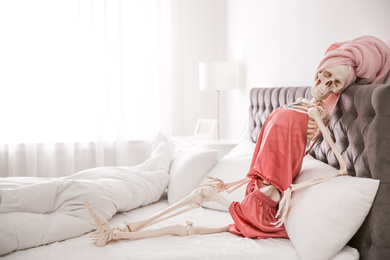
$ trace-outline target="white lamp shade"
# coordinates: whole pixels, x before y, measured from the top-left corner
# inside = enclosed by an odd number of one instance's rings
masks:
[[[201,91],[206,90],[224,90],[238,88],[239,86],[239,62],[199,62],[199,87]]]

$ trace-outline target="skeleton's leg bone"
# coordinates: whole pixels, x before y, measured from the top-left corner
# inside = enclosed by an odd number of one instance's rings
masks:
[[[141,229],[166,219],[177,215],[185,212],[194,208],[198,207],[207,201],[213,201],[218,203],[228,208],[230,206],[231,202],[218,193],[211,187],[203,187],[200,189],[194,190],[191,194],[182,200],[162,211],[150,217],[140,221],[130,223],[126,223],[127,227],[132,231],[137,231]],[[173,213],[173,212],[182,208],[189,205],[193,205],[192,206],[182,210],[178,213]],[[174,214],[167,215],[171,213]]]
[[[179,209],[190,205],[194,205],[198,207],[202,204],[202,200],[200,198],[199,192],[195,189],[190,195],[186,197],[182,200],[167,208],[155,214],[148,218],[138,221],[130,223],[125,223],[128,228],[132,231],[137,231],[145,227],[150,223],[157,223],[167,218],[161,218]],[[189,208],[182,210],[181,213],[183,213],[193,208],[194,207],[189,207]],[[173,215],[171,216],[175,215],[177,214],[171,214]]]
[[[147,238],[157,237],[166,235],[183,236],[207,234],[217,233],[229,231],[227,226],[221,227],[194,227],[191,222],[187,222],[187,225],[175,225],[156,229],[133,232],[119,232],[115,231],[113,236],[115,240],[120,239],[126,239],[133,240]]]
[[[231,201],[221,195],[217,192],[210,186],[209,186],[201,189],[201,193],[200,194],[202,198],[203,198],[202,203],[209,201],[217,202],[218,203],[223,206],[227,208],[229,208]]]
[[[201,227],[193,226],[191,222],[187,222],[187,226],[188,234],[186,235],[195,235],[212,234],[217,233],[226,232],[229,230],[228,226],[214,227]]]
[[[192,205],[188,205],[187,208],[185,208],[182,210],[176,212],[169,215],[167,214],[158,218],[153,221],[149,222],[148,223],[144,225],[137,229],[139,230],[143,229],[147,227],[165,220],[173,217],[184,213],[188,211],[199,207],[201,205],[195,204]],[[129,225],[133,225],[134,223],[130,224]],[[129,227],[126,229],[130,229]],[[125,224],[128,225],[127,223]]]
[[[170,226],[157,229],[141,231],[133,232],[115,232],[114,230],[114,239],[127,239],[134,240],[138,239],[155,237],[167,235],[182,236],[186,236],[187,232],[187,230],[186,226],[182,225],[172,225],[174,226]]]

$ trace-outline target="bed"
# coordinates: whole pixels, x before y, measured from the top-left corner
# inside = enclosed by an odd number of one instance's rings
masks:
[[[253,88],[250,94],[250,139],[239,144],[219,161],[218,151],[200,146],[190,147],[174,157],[169,149],[169,140],[161,138],[156,142],[150,159],[140,166],[91,169],[75,175],[69,185],[74,185],[74,179],[80,178],[88,184],[81,193],[79,186],[72,186],[72,196],[56,202],[59,206],[44,213],[35,212],[34,214],[49,216],[61,208],[68,209],[73,219],[55,219],[51,222],[58,232],[56,241],[46,242],[48,227],[43,227],[41,237],[44,245],[21,248],[22,238],[35,222],[25,219],[22,225],[12,222],[19,206],[18,196],[11,191],[40,185],[60,181],[51,179],[38,179],[2,178],[0,182],[2,202],[0,206],[0,235],[1,259],[206,259],[377,259],[388,259],[390,255],[390,214],[388,171],[390,164],[389,154],[390,108],[388,104],[390,95],[390,84],[383,85],[351,85],[342,95],[328,126],[347,163],[349,176],[337,177],[326,182],[297,192],[292,198],[290,211],[286,226],[290,239],[269,239],[257,240],[240,237],[226,232],[208,235],[182,237],[168,236],[129,241],[118,241],[101,248],[93,245],[89,236],[93,227],[82,204],[87,198],[110,222],[110,226],[123,226],[124,221],[130,222],[140,220],[165,208],[187,195],[198,185],[207,181],[206,176],[218,177],[226,181],[239,179],[247,173],[255,143],[260,129],[266,117],[279,106],[293,101],[299,97],[311,98],[309,87]],[[326,141],[319,140],[304,161],[302,170],[295,183],[317,177],[322,177],[335,171],[338,165]],[[200,226],[226,225],[232,222],[228,212],[215,203],[205,203],[204,206],[156,224],[149,228],[156,228],[188,221]],[[100,191],[101,185],[107,181],[107,174],[122,176],[118,181],[131,176],[132,181],[136,178],[136,185],[141,187],[140,192],[124,195],[120,189],[115,190],[115,180],[107,191]],[[14,210],[4,210],[8,195],[14,197]],[[226,196],[232,200],[240,200],[243,196],[242,189]],[[149,173],[154,181],[147,179],[144,184],[142,178]],[[19,241],[13,244],[8,242],[11,236]],[[102,180],[95,188],[94,178]],[[93,196],[84,191],[92,188]],[[118,195],[122,198],[119,202],[114,200]],[[135,188],[124,185],[124,190]],[[66,189],[61,180],[62,191]],[[111,196],[111,202],[104,199]],[[60,233],[67,233],[68,238]],[[129,198],[135,198],[133,203]]]

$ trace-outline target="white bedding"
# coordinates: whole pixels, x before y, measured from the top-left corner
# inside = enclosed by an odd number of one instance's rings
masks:
[[[34,260],[49,259],[63,260],[78,259],[92,259],[96,260],[105,259],[222,259],[258,259],[277,260],[284,259],[295,260],[299,259],[289,239],[265,239],[259,240],[244,238],[225,232],[217,234],[183,237],[166,236],[132,241],[119,241],[100,248],[93,245],[88,234],[60,242],[56,242],[48,245],[12,253],[3,257],[4,260],[28,259]],[[194,225],[211,226],[227,225],[232,222],[229,213],[203,208],[199,208],[157,224],[149,228],[156,228],[172,224],[183,223],[187,220],[194,221]],[[162,200],[151,205],[115,215],[110,222],[111,226],[123,226],[124,220],[129,222],[141,219],[162,210],[169,205],[167,200]],[[347,246],[332,260],[358,260],[359,256],[357,250]]]
[[[42,180],[30,178],[26,180],[8,178],[0,179],[1,200],[0,209],[0,255],[17,250],[33,247],[78,236],[90,231],[94,228],[92,220],[84,204],[88,200],[100,215],[106,219],[109,219],[118,212],[128,211],[157,201],[166,189],[169,179],[168,171],[172,158],[172,147],[164,138],[157,143],[151,158],[141,165],[132,167],[102,167],[85,170],[68,177],[46,180],[40,183],[35,182]]]
[[[240,237],[226,232],[209,235],[182,237],[168,236],[130,241],[125,240],[110,243],[104,247],[96,247],[87,233],[93,229],[92,221],[83,204],[87,200],[92,204],[99,214],[110,221],[111,227],[123,227],[123,221],[131,222],[145,218],[169,206],[168,198],[159,199],[164,192],[169,182],[181,177],[193,183],[193,178],[179,175],[168,176],[169,166],[172,160],[171,148],[165,140],[155,148],[151,158],[141,165],[134,167],[111,167],[90,169],[62,179],[46,179],[42,184],[40,179],[26,178],[0,179],[1,200],[0,211],[0,253],[6,253],[17,249],[28,248],[5,255],[1,259],[122,259],[272,259],[299,259],[296,249],[290,239],[263,239],[259,240]],[[217,210],[209,205],[209,208],[199,208],[151,226],[150,229],[177,224],[185,225],[186,221],[192,221],[194,225],[215,227],[225,226],[233,222],[228,211]],[[235,148],[209,172],[215,175],[227,180],[230,175],[245,174],[253,151],[253,144],[243,143]],[[332,254],[334,260],[352,260],[359,259],[359,254],[356,249],[346,246],[339,252],[344,244]],[[303,172],[307,172],[310,164],[315,172],[324,167],[308,160],[303,168]],[[228,199],[240,201],[243,194],[242,192]],[[310,245],[300,245],[300,251],[305,248],[312,249]],[[190,171],[203,177],[205,173],[196,171]],[[180,163],[185,169],[188,163],[181,160]],[[295,232],[293,237],[300,237],[300,232]],[[42,246],[30,248],[41,244],[48,244]],[[175,158],[177,164],[181,157]],[[324,169],[327,173],[330,169]],[[21,213],[15,211],[26,211]]]

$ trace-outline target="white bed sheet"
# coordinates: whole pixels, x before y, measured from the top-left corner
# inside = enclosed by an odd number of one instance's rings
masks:
[[[225,232],[217,234],[182,237],[167,236],[131,241],[122,240],[100,248],[93,245],[88,233],[79,237],[34,248],[18,251],[4,256],[0,258],[5,260],[28,259],[33,260],[54,259],[58,260],[83,259],[92,259],[96,260],[105,259],[222,259],[260,259],[277,260],[281,259],[298,260],[299,258],[292,245],[288,239],[265,239],[259,240],[244,238]],[[199,208],[155,225],[149,228],[155,228],[173,224],[185,224],[186,220],[193,221],[194,225],[205,226],[217,226],[232,224],[230,213],[203,208]],[[161,200],[156,203],[127,212],[115,215],[110,222],[112,226],[123,226],[124,220],[129,222],[142,219],[155,213],[169,206],[168,200]],[[347,246],[332,260],[359,260],[359,255],[356,249]]]

